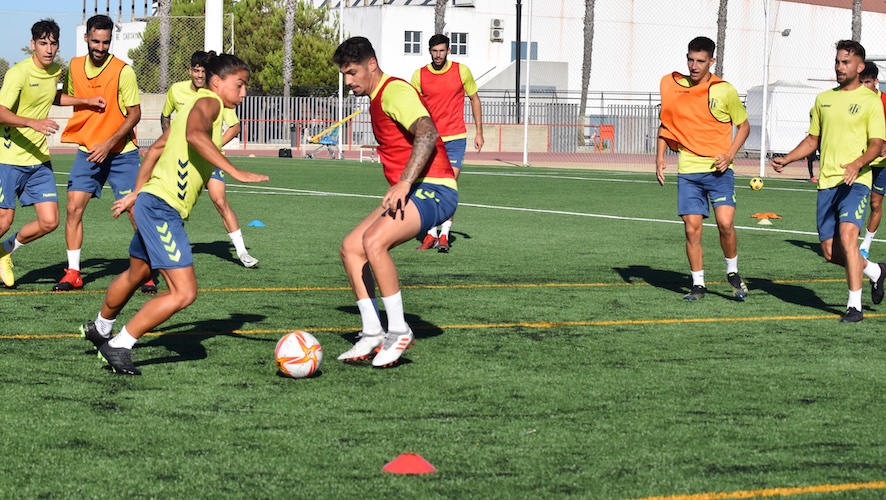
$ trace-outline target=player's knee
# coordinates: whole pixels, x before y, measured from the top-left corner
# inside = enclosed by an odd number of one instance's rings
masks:
[[[883,197],[879,196],[880,197],[871,197],[871,206],[872,210],[876,211],[880,211],[881,210]]]
[[[53,231],[58,227],[59,223],[59,217],[54,217],[56,218],[48,219],[38,220],[38,225],[39,231],[41,235],[45,235]]]

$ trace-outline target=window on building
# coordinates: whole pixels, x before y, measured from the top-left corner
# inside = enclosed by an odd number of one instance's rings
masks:
[[[529,60],[538,60],[538,42],[532,42],[530,48],[531,48],[531,52]],[[521,60],[527,60],[527,42],[521,42]],[[511,60],[512,62],[516,60],[516,42],[511,42]]]
[[[450,33],[450,51],[452,55],[460,55],[467,56],[467,49],[468,33]]]
[[[421,54],[421,41],[422,37],[420,31],[404,31],[405,35],[404,38],[405,42],[404,51],[405,54]]]

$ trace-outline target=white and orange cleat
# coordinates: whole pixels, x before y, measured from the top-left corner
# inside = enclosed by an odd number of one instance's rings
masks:
[[[367,360],[375,353],[378,353],[383,343],[384,337],[382,333],[371,335],[361,332],[357,341],[349,350],[338,356],[338,360],[348,363],[352,363]]]
[[[389,367],[394,365],[399,359],[404,351],[414,345],[414,336],[412,330],[408,328],[406,333],[400,333],[388,332],[380,349],[373,359],[371,364],[375,367]]]

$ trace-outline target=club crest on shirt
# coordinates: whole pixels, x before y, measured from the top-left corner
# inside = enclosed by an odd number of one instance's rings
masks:
[[[850,104],[849,109],[849,111],[850,115],[854,115],[858,113],[860,108],[858,104]]]

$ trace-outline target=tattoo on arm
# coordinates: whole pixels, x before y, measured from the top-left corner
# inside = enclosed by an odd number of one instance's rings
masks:
[[[412,183],[417,179],[427,166],[430,159],[436,148],[436,141],[440,137],[430,117],[425,116],[416,120],[408,130],[414,134],[413,148],[409,159],[404,170],[400,180]]]

